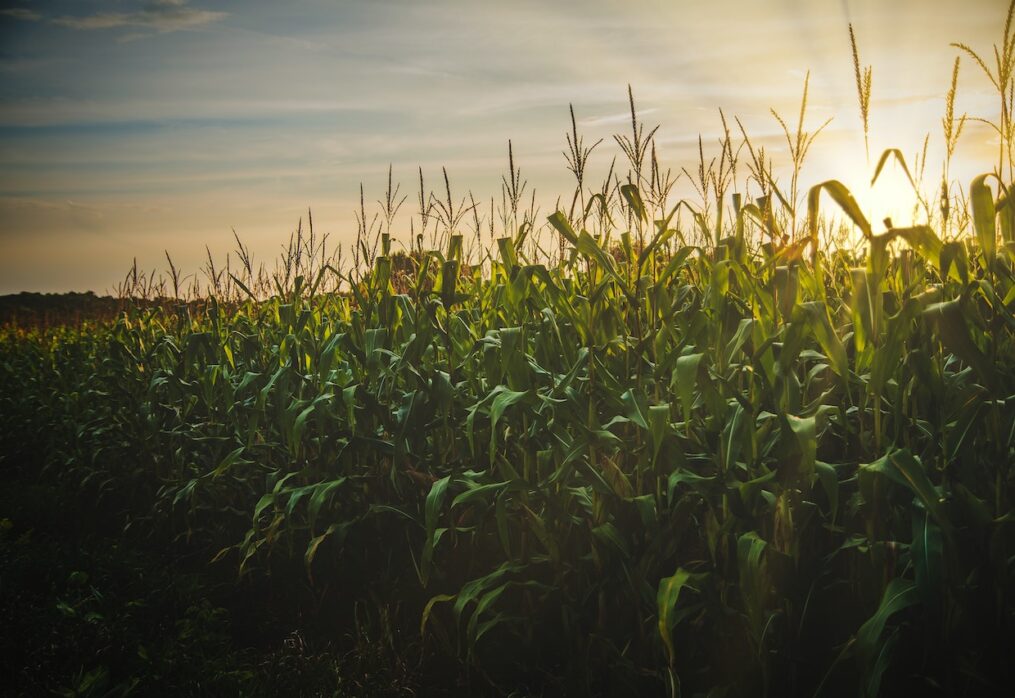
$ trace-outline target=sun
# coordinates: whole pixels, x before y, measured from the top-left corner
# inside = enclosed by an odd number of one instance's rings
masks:
[[[863,180],[853,193],[876,233],[889,225],[886,221],[890,221],[892,227],[907,227],[919,223],[920,202],[914,187],[901,168],[887,166],[873,185],[869,179]]]
[[[852,195],[875,235],[884,232],[888,227],[901,228],[927,223],[927,213],[908,173],[913,173],[907,158],[907,166],[901,165],[896,158],[889,156],[878,175],[876,181],[872,181],[879,159],[875,156],[867,157],[861,142],[860,147],[839,143],[822,152],[816,159],[814,175],[816,181],[836,180],[842,183]],[[863,246],[863,235],[858,227],[853,226],[848,242],[850,247]],[[822,213],[838,218],[841,213],[834,208],[823,206]],[[925,191],[922,199],[928,200]]]

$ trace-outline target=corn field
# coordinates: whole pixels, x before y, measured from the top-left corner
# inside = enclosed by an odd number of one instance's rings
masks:
[[[0,430],[5,464],[28,464],[84,499],[116,525],[175,540],[244,584],[266,580],[305,614],[325,605],[344,628],[368,624],[395,648],[413,646],[444,659],[470,692],[683,696],[1002,695],[1015,685],[1015,471],[1015,207],[1012,203],[1012,36],[1009,14],[999,72],[1001,158],[971,182],[944,186],[940,205],[924,202],[915,226],[877,228],[842,184],[833,180],[781,192],[764,153],[726,131],[718,157],[699,163],[702,203],[673,202],[651,138],[632,113],[632,131],[618,138],[630,166],[593,190],[580,179],[588,149],[575,128],[567,140],[577,189],[547,218],[528,211],[513,159],[494,245],[484,246],[477,205],[423,193],[409,250],[393,251],[392,227],[372,227],[364,211],[354,260],[339,261],[301,229],[274,276],[250,266],[211,271],[208,291],[184,299],[175,270],[148,302],[129,303],[116,321],[48,329],[7,328],[0,335]],[[875,170],[892,160],[907,165],[899,151],[886,151]],[[134,268],[130,296],[146,281]],[[400,202],[389,186],[388,211]]]

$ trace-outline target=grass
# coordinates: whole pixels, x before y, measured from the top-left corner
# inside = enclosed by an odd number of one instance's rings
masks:
[[[440,689],[484,693],[730,695],[1006,695],[1012,685],[1015,458],[1015,210],[1010,203],[1011,134],[1002,111],[999,169],[968,184],[968,198],[952,197],[946,180],[941,210],[925,205],[922,224],[877,233],[843,185],[833,180],[802,188],[805,153],[819,130],[806,130],[806,83],[797,128],[784,125],[792,156],[791,187],[783,194],[766,152],[725,132],[715,160],[701,153],[695,178],[705,205],[670,201],[672,182],[631,102],[631,133],[616,137],[626,158],[596,190],[583,175],[590,154],[573,121],[566,158],[578,186],[542,230],[510,148],[497,239],[491,248],[473,195],[427,194],[422,177],[409,249],[392,253],[392,221],[404,199],[390,181],[376,219],[361,204],[358,240],[349,261],[301,223],[273,273],[259,267],[237,239],[239,266],[206,264],[206,285],[187,296],[175,265],[168,280],[132,269],[122,295],[162,298],[130,307],[116,321],[92,328],[6,329],[0,338],[3,464],[21,491],[38,481],[81,509],[82,519],[142,549],[168,541],[256,601],[248,612],[277,620],[338,655],[385,657],[390,680],[354,692]],[[115,673],[103,657],[72,646],[63,667],[106,667],[106,682],[129,688],[137,669]],[[195,643],[214,642],[221,618],[199,605]],[[998,51],[1001,99],[1011,92],[1011,51]],[[950,157],[961,131],[950,106],[944,129]],[[828,242],[861,233],[861,255]],[[871,82],[869,68],[858,82],[864,119]],[[49,612],[46,595],[22,603]],[[186,654],[216,654],[197,643]],[[342,689],[325,683],[307,694]]]

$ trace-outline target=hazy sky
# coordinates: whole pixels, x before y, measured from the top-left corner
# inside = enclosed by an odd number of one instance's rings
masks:
[[[434,186],[446,165],[455,191],[490,200],[507,166],[507,140],[513,140],[516,161],[546,207],[570,187],[562,153],[572,102],[587,141],[607,138],[594,157],[591,177],[601,176],[617,149],[609,135],[627,128],[626,85],[631,83],[643,121],[659,125],[660,157],[676,170],[696,164],[698,133],[715,154],[721,108],[780,158],[786,154],[769,107],[795,119],[805,72],[811,70],[810,125],[833,117],[803,175],[806,184],[834,175],[857,187],[864,178],[864,161],[847,27],[853,21],[864,63],[873,65],[872,154],[894,145],[911,155],[931,132],[931,166],[939,163],[940,123],[957,40],[988,54],[999,39],[1007,5],[1003,0],[919,0],[585,1],[319,0],[282,2],[197,0],[2,1],[0,12],[0,292],[111,289],[136,257],[142,267],[162,266],[165,248],[190,272],[198,269],[206,244],[221,255],[232,246],[232,228],[266,261],[311,206],[316,227],[342,240],[354,235],[359,182],[365,183],[368,203],[380,198],[390,162],[406,193],[415,190],[418,165]],[[978,68],[964,58],[959,90],[958,111],[995,118],[999,108]],[[991,169],[996,136],[970,125],[961,140],[957,175]]]

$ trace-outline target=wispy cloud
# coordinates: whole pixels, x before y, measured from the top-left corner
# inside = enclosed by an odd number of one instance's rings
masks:
[[[226,13],[206,10],[190,7],[185,0],[151,0],[138,11],[127,13],[103,13],[81,16],[63,16],[53,19],[54,23],[74,29],[93,30],[123,27],[139,27],[164,32],[169,32],[194,28],[205,25],[225,17]]]
[[[145,124],[156,125],[174,122],[194,122],[222,120],[230,120],[237,124],[279,119],[285,117],[307,117],[343,114],[364,119],[371,115],[394,112],[397,106],[389,100],[348,97],[286,99],[282,97],[220,98],[211,99],[185,98],[165,100],[149,96],[144,98],[90,99],[47,98],[31,99],[11,99],[0,103],[0,129],[7,127],[50,127],[61,126],[83,128],[90,126],[117,124],[123,128]],[[5,70],[5,61],[0,57],[0,70]]]
[[[39,21],[43,16],[39,13],[26,8],[7,8],[0,10],[0,16],[10,17],[16,19],[30,21]]]
[[[144,29],[164,33],[197,28],[219,20],[225,17],[227,13],[202,9],[190,6],[187,0],[150,0],[131,12],[110,12],[81,15],[62,15],[48,18],[39,12],[25,8],[12,8],[0,10],[0,15],[27,21],[48,21],[53,24],[77,30],[102,30],[120,28]]]
[[[609,125],[626,122],[631,120],[631,112],[627,111],[608,115],[588,117],[580,120],[579,123],[583,126],[590,126]],[[640,117],[657,112],[658,108],[649,108],[636,111],[636,115]]]

